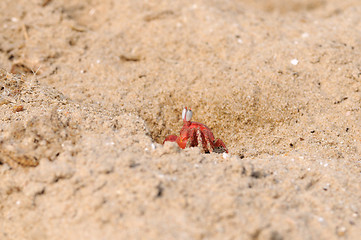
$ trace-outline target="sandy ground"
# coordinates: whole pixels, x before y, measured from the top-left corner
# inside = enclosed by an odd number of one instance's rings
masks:
[[[361,7],[359,0],[259,0],[191,0],[176,1],[104,0],[1,0],[0,6],[0,141],[0,239],[312,239],[360,239],[361,229]],[[205,154],[198,148],[180,150],[175,143],[160,144],[168,134],[178,134],[182,126],[181,113],[183,106],[190,106],[194,112],[193,119],[210,127],[216,137],[222,139],[230,150],[229,154]]]

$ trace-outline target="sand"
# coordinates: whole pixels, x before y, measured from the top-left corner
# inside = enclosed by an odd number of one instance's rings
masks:
[[[1,0],[0,8],[0,239],[309,239],[360,239],[361,231],[361,7],[358,0],[227,1],[215,0],[170,1],[98,0]],[[200,148],[179,149],[175,143],[161,144],[168,134],[178,134],[182,126],[181,112],[184,106],[193,108],[193,120],[205,124],[228,146],[229,154],[204,154]]]

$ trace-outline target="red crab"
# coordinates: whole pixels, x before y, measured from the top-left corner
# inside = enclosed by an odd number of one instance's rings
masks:
[[[210,129],[206,125],[196,122],[191,122],[192,114],[193,116],[192,110],[185,107],[182,113],[182,117],[184,125],[180,131],[179,137],[172,135],[167,136],[164,141],[163,144],[167,141],[176,142],[179,146],[181,148],[201,146],[203,147],[204,152],[208,153],[213,152],[221,153],[225,152],[228,153],[228,150],[225,145],[223,141],[219,139],[215,141],[214,135]]]

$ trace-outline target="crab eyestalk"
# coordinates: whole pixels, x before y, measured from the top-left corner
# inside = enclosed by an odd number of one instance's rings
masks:
[[[187,107],[184,107],[183,111],[182,112],[182,120],[185,120],[186,115],[187,111]]]
[[[182,118],[184,122],[190,122],[193,114],[192,110],[187,108],[188,107],[185,107],[182,112]]]
[[[193,114],[191,109],[189,109],[188,111],[187,109],[186,117],[186,121],[191,121],[192,116]]]

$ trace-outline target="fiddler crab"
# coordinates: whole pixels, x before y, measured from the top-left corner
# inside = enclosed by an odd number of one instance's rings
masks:
[[[219,139],[215,140],[214,136],[211,130],[205,125],[201,123],[196,122],[192,122],[191,119],[193,114],[192,110],[185,107],[182,113],[182,117],[184,125],[180,131],[180,135],[178,137],[175,135],[170,135],[166,137],[163,143],[163,145],[166,141],[175,142],[179,145],[179,147],[183,149],[187,147],[201,147],[205,153],[213,153],[211,152],[220,153],[224,153],[224,152],[228,153],[228,150],[223,141]]]

